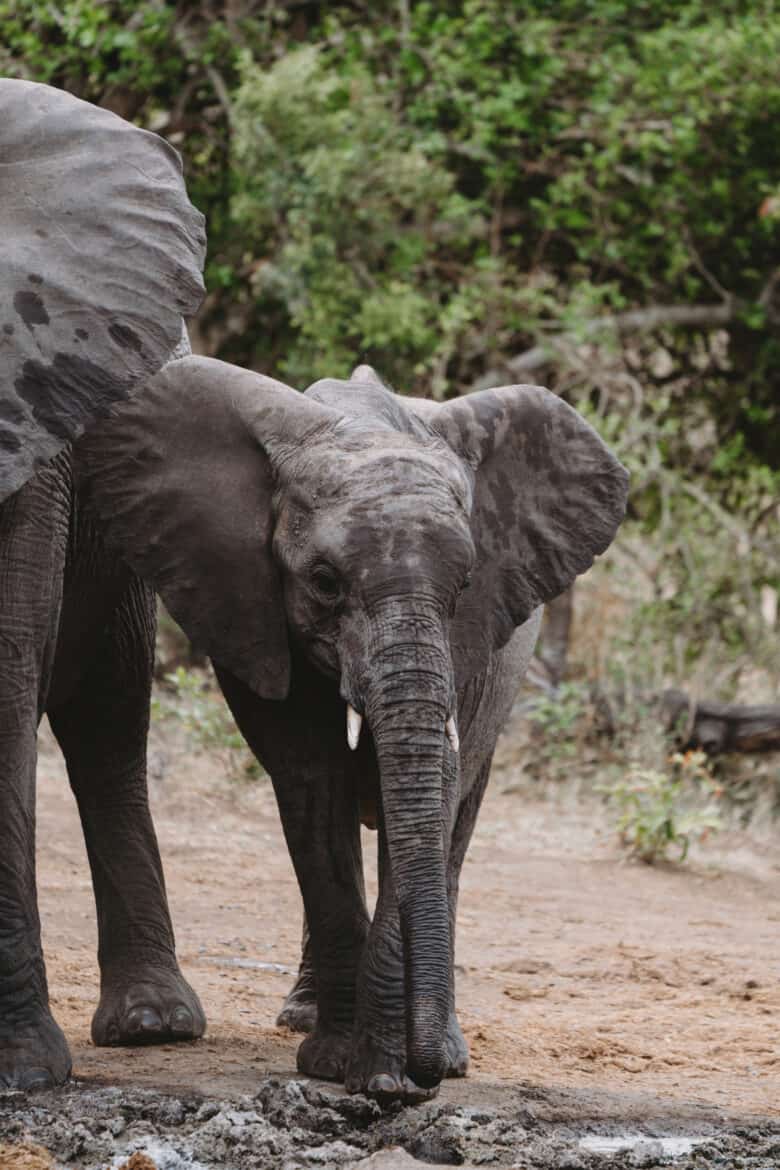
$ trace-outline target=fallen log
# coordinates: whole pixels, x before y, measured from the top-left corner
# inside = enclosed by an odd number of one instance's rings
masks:
[[[642,707],[655,714],[664,733],[674,735],[680,750],[699,749],[710,755],[732,752],[750,753],[780,751],[780,705],[744,705],[705,700],[694,700],[682,690],[669,688],[660,693],[641,696]],[[593,712],[594,729],[598,735],[613,737],[624,722],[621,715],[628,702],[626,695],[618,692],[609,693],[596,684],[588,689]],[[525,682],[548,697],[554,697],[557,691],[557,682],[546,658],[534,655],[527,673]],[[533,722],[535,708],[539,700],[531,695],[519,701],[518,708]],[[639,696],[633,694],[631,702],[635,704]]]
[[[727,752],[758,752],[780,750],[780,705],[751,705],[729,704],[705,700],[695,701],[682,691],[675,689],[664,690],[660,698],[660,706],[668,731],[678,731],[683,749],[698,748],[711,755]]]

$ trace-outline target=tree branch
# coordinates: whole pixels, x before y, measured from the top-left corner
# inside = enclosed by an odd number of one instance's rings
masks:
[[[741,305],[734,297],[717,304],[691,305],[658,305],[595,319],[585,324],[580,335],[590,339],[600,334],[638,332],[650,332],[665,327],[715,327],[726,324],[734,320]],[[560,333],[549,338],[544,342],[508,360],[504,365],[514,375],[533,371],[556,361],[556,351],[576,339],[570,334]]]
[[[175,22],[173,33],[174,38],[186,59],[199,65],[207,76],[219,104],[229,120],[231,115],[231,102],[229,90],[223,77],[213,65],[203,63],[202,54],[196,33],[188,26],[186,17]]]

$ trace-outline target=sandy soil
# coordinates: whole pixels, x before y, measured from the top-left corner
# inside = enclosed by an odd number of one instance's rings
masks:
[[[500,754],[464,872],[458,938],[457,972],[460,1015],[473,1057],[468,1080],[446,1083],[441,1096],[446,1105],[490,1108],[547,1097],[550,1114],[622,1117],[627,1126],[644,1118],[780,1118],[780,861],[771,844],[733,834],[719,837],[682,870],[625,863],[605,827],[604,811],[565,792],[541,801],[514,774],[511,750]],[[299,958],[300,906],[269,783],[230,781],[216,758],[188,755],[183,742],[154,735],[152,798],[183,969],[201,996],[210,1023],[207,1039],[193,1045],[132,1049],[94,1049],[88,1039],[97,986],[93,901],[78,819],[54,742],[43,732],[39,770],[39,885],[45,949],[54,1011],[72,1046],[75,1077],[89,1083],[227,1098],[256,1093],[263,1078],[294,1076],[297,1038],[273,1025]],[[366,853],[373,856],[373,836],[366,833]]]

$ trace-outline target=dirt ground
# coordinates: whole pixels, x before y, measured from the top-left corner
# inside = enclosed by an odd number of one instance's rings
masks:
[[[446,1083],[436,1103],[382,1115],[374,1104],[295,1077],[296,1038],[273,1023],[298,961],[301,912],[269,782],[231,781],[217,757],[194,756],[181,739],[157,730],[151,747],[152,795],[182,967],[201,996],[210,1023],[207,1038],[193,1045],[97,1050],[89,1042],[89,1023],[97,998],[94,909],[78,819],[56,748],[44,730],[39,767],[39,882],[44,941],[54,1011],[72,1046],[76,1087],[65,1092],[0,1101],[0,1139],[41,1141],[65,1167],[119,1166],[132,1150],[145,1150],[158,1167],[350,1165],[384,1146],[402,1145],[424,1161],[525,1166],[665,1166],[676,1153],[676,1165],[780,1167],[780,864],[775,842],[730,832],[699,848],[686,868],[652,868],[623,861],[600,808],[567,788],[542,799],[515,775],[512,750],[501,749],[463,877],[457,953],[458,1008],[473,1060],[467,1080]],[[0,1146],[0,1167],[22,1166],[22,1147]],[[686,1138],[717,1140],[690,1150]],[[365,833],[366,854],[373,856],[373,835]],[[203,1145],[201,1130],[219,1134]],[[264,1137],[249,1133],[262,1120]]]

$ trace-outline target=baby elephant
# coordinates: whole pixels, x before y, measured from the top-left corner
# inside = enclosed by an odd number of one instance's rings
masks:
[[[454,1005],[453,944],[459,874],[489,773],[496,740],[533,651],[543,603],[563,591],[610,544],[625,510],[627,473],[578,414],[553,394],[535,385],[488,390],[442,404],[394,395],[366,365],[345,381],[323,379],[302,395],[274,381],[210,359],[186,357],[167,366],[92,439],[81,442],[82,487],[115,543],[136,571],[156,585],[176,618],[212,652],[221,685],[245,737],[271,776],[302,895],[311,938],[300,982],[288,1003],[287,1019],[302,1022],[308,994],[316,996],[316,1022],[298,1050],[299,1070],[384,1099],[418,1100],[434,1091],[445,1075],[464,1075],[469,1059]],[[359,830],[361,816],[378,827],[379,897],[372,920],[365,905]]]

